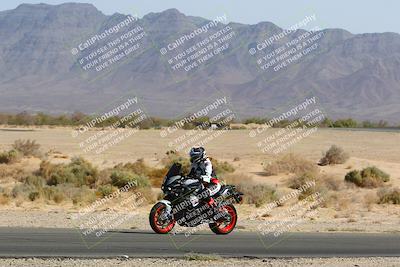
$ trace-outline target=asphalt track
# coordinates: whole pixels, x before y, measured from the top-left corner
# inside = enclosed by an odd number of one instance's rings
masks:
[[[264,237],[256,233],[244,232],[238,232],[225,236],[218,236],[210,232],[196,233],[188,237],[183,234],[174,235],[159,235],[151,232],[130,230],[124,231],[115,231],[98,238],[93,236],[88,239],[82,238],[81,234],[74,229],[15,228],[0,228],[0,257],[59,257],[94,258],[102,257],[106,258],[119,257],[125,255],[132,257],[181,257],[188,253],[212,253],[227,257],[333,257],[400,256],[400,234],[335,233],[290,233],[277,237],[270,236]]]

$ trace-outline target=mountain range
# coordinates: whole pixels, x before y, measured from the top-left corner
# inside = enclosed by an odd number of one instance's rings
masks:
[[[318,48],[281,70],[262,70],[257,62],[258,55],[272,55],[273,51],[296,40],[308,32],[300,29],[290,32],[256,55],[251,55],[249,51],[265,40],[285,30],[270,22],[263,22],[253,25],[234,23],[220,23],[199,34],[197,29],[210,24],[210,20],[198,17],[187,16],[172,8],[159,13],[150,13],[132,22],[135,26],[128,26],[102,41],[97,41],[88,49],[76,51],[77,55],[70,51],[94,36],[98,36],[127,19],[127,15],[117,13],[109,16],[104,14],[89,4],[68,3],[59,5],[35,4],[22,4],[15,9],[0,12],[0,112],[41,111],[58,114],[79,111],[87,113],[100,113],[114,106],[128,96],[136,96],[149,114],[162,117],[178,117],[224,94],[229,99],[232,109],[242,117],[265,116],[285,111],[310,96],[316,96],[320,106],[329,118],[345,118],[350,117],[361,120],[386,120],[399,123],[400,111],[400,33],[376,33],[354,34],[342,29],[322,29],[317,31],[324,37],[316,41]],[[79,60],[102,47],[115,36],[125,34],[139,25],[146,35],[140,42],[140,48],[106,69],[98,72],[85,70]],[[223,51],[191,71],[175,71],[168,61],[178,54],[187,50],[212,35],[228,28],[234,33]],[[160,51],[183,36],[187,36],[192,33],[197,33],[186,39],[184,44],[164,55]]]

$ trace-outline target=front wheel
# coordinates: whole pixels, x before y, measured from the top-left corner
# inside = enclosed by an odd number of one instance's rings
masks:
[[[149,220],[151,227],[154,231],[155,232],[159,234],[166,234],[170,232],[173,228],[175,225],[175,221],[173,218],[169,219],[163,219],[161,215],[165,212],[167,206],[163,203],[156,203],[151,210],[149,217]]]
[[[215,234],[219,234],[223,235],[228,234],[233,231],[236,225],[237,221],[237,213],[235,208],[233,205],[229,204],[222,207],[221,208],[219,213],[218,214],[221,218],[217,220],[217,222],[208,224],[210,228]]]

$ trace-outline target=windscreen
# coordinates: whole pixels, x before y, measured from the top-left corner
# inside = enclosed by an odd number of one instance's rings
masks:
[[[183,166],[179,163],[174,163],[171,167],[166,175],[166,177],[167,179],[173,176],[175,176],[180,175],[182,167]]]

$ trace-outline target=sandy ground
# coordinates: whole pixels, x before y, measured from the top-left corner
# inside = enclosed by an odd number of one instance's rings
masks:
[[[188,266],[238,266],[274,266],[278,267],[289,266],[300,266],[342,267],[353,267],[355,266],[370,267],[380,266],[385,267],[395,267],[400,265],[400,258],[385,258],[375,257],[373,258],[299,258],[277,259],[219,259],[199,261],[190,261],[182,259],[159,259],[155,258],[149,259],[109,259],[105,260],[93,259],[14,259],[0,259],[0,266],[12,266],[31,267],[42,266],[44,267],[51,266],[122,266]]]
[[[33,139],[42,145],[44,152],[52,149],[70,155],[82,155],[99,165],[108,164],[131,161],[141,158],[153,161],[163,157],[165,152],[175,147],[175,139],[184,135],[188,132],[181,130],[162,138],[159,130],[145,130],[139,131],[102,153],[98,154],[91,152],[86,153],[79,147],[79,143],[94,135],[96,131],[91,131],[80,134],[76,137],[72,137],[72,129],[45,129],[35,128],[35,131],[0,131],[0,150],[9,148],[16,139]],[[389,163],[400,163],[400,132],[359,131],[326,129],[319,129],[318,131],[296,143],[283,153],[290,152],[298,153],[311,160],[316,161],[321,158],[321,154],[334,144],[340,146],[354,158],[364,159]],[[218,159],[231,160],[235,157],[239,157],[243,168],[247,168],[245,163],[252,162],[249,166],[256,165],[266,160],[272,160],[275,156],[262,153],[257,146],[257,141],[261,139],[248,137],[250,130],[233,130],[226,132],[207,143],[206,147],[209,155]],[[273,134],[278,129],[269,129],[260,137]],[[182,151],[186,153],[190,146],[186,146]],[[171,141],[173,146],[168,146]]]
[[[143,130],[137,132],[100,154],[93,152],[84,152],[79,143],[94,135],[95,131],[87,132],[74,137],[72,129],[44,129],[36,128],[32,131],[0,131],[0,150],[9,148],[16,139],[33,139],[42,145],[42,152],[53,151],[53,162],[65,162],[75,155],[81,155],[90,160],[100,168],[109,167],[121,162],[131,162],[143,157],[146,162],[154,166],[161,166],[160,160],[168,150],[174,147],[168,146],[170,142],[177,143],[176,138],[188,133],[181,130],[162,138],[159,130]],[[345,164],[321,167],[320,172],[333,175],[337,179],[342,181],[345,174],[350,170],[363,168],[369,166],[377,166],[391,175],[391,180],[389,185],[400,186],[400,132],[354,131],[322,129],[295,144],[282,153],[294,152],[301,155],[310,160],[317,162],[321,157],[322,152],[327,150],[333,144],[340,146],[352,157]],[[377,190],[350,188],[342,191],[336,207],[326,208],[319,208],[315,215],[294,226],[290,231],[350,231],[373,232],[400,232],[400,205],[388,205],[366,204],[364,199],[368,194],[373,195]],[[206,145],[209,155],[220,160],[225,160],[234,165],[238,174],[243,174],[258,182],[284,189],[287,176],[283,175],[275,176],[264,176],[262,164],[273,160],[277,156],[270,154],[265,154],[260,151],[254,138],[249,138],[249,130],[234,130],[217,137]],[[0,226],[47,227],[73,227],[70,216],[80,210],[71,204],[49,205],[39,202],[0,204],[1,215],[0,219]],[[270,219],[270,213],[263,216],[257,216],[255,220],[248,220],[261,210],[248,205],[242,205],[238,207],[239,214],[238,231],[255,230],[263,222]],[[125,227],[148,230],[147,216],[151,206],[140,207],[137,216]],[[41,161],[37,159],[30,159],[19,163],[29,169],[34,170]],[[0,183],[1,187],[13,187],[13,182],[4,178]],[[267,134],[272,134],[278,129],[269,129]],[[286,207],[279,207],[274,212],[278,213]],[[111,208],[109,212],[115,211]]]
[[[32,131],[0,131],[0,150],[9,149],[14,141],[18,139],[34,139],[41,145],[44,152],[51,151],[59,154],[58,161],[62,162],[75,155],[81,155],[100,167],[108,167],[123,162],[132,162],[140,158],[144,158],[148,164],[155,166],[162,166],[160,161],[164,156],[166,151],[176,148],[180,137],[187,135],[188,131],[179,130],[162,138],[161,130],[145,130],[139,131],[121,141],[103,152],[98,154],[94,151],[85,152],[80,144],[89,138],[94,136],[98,131],[91,131],[80,134],[76,137],[72,137],[75,131],[71,129],[46,129],[36,128]],[[334,144],[343,148],[352,158],[343,165],[328,166],[323,168],[321,172],[342,176],[350,170],[374,165],[391,174],[393,185],[400,185],[400,131],[394,132],[361,131],[326,129],[319,129],[316,132],[291,146],[281,153],[295,153],[315,162],[319,160],[324,151]],[[275,133],[278,129],[268,129],[266,132],[255,138],[249,137],[250,130],[236,130],[228,131],[210,141],[206,145],[209,156],[232,163],[236,168],[238,173],[242,173],[264,182],[274,183],[282,177],[263,177],[263,165],[274,160],[277,155],[262,153],[257,146],[257,141],[268,135]],[[190,147],[185,145],[181,151],[184,155]],[[240,160],[234,162],[235,157]],[[62,159],[65,155],[67,159]]]

